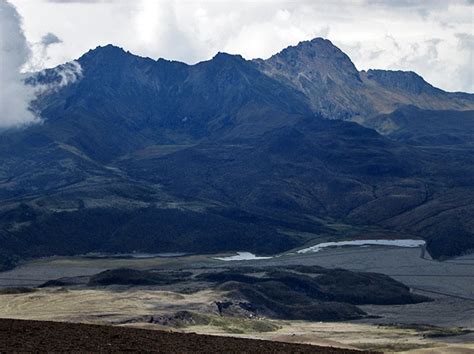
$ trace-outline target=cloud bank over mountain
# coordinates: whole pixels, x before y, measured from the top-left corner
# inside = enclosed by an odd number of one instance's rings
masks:
[[[415,71],[436,86],[451,91],[463,91],[474,92],[474,80],[472,76],[472,46],[466,46],[472,33],[472,14],[474,7],[473,1],[464,0],[419,2],[408,0],[396,1],[374,0],[340,1],[304,0],[298,1],[284,0],[238,1],[233,0],[213,1],[206,0],[182,1],[139,0],[135,1],[99,0],[40,0],[36,1],[12,0],[25,19],[25,31],[30,42],[39,42],[44,35],[52,32],[64,41],[50,46],[47,51],[48,58],[44,65],[51,67],[79,57],[84,52],[99,45],[113,43],[143,56],[160,57],[193,63],[213,57],[216,52],[223,51],[242,54],[247,59],[259,57],[265,58],[289,45],[319,36],[328,38],[352,58],[359,70],[373,68]]]
[[[15,8],[15,7],[4,0],[0,0],[0,97],[0,129],[6,127],[22,125],[38,121],[40,119],[30,110],[29,105],[31,101],[35,96],[33,88],[25,85],[23,81],[23,76],[21,72],[22,67],[27,63],[30,57],[30,49],[22,30],[21,25],[21,18]]]
[[[62,43],[61,39],[51,32],[44,35],[39,42],[31,43],[26,40],[22,26],[22,18],[18,13],[14,5],[5,0],[0,0],[0,131],[6,128],[19,127],[42,121],[39,114],[32,109],[31,104],[39,95],[58,89],[76,81],[82,76],[82,69],[77,61],[71,61],[53,69],[55,80],[46,84],[37,81],[31,76],[33,71],[41,71],[49,57],[47,53],[50,46]]]

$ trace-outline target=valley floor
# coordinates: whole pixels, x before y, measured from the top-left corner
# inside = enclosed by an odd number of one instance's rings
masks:
[[[215,308],[215,302],[222,295],[216,290],[203,290],[186,294],[181,288],[178,294],[172,286],[158,290],[148,287],[135,287],[113,286],[98,288],[43,288],[30,293],[1,295],[0,317],[33,320],[47,320],[120,325],[156,329],[171,328],[157,324],[150,324],[150,316],[163,316],[180,311],[189,311],[208,315],[213,320],[208,324],[191,323],[173,328],[175,331],[234,336],[347,348],[392,351],[405,351],[465,353],[474,351],[474,259],[472,255],[441,262],[422,257],[419,248],[380,247],[328,249],[314,254],[303,254],[291,253],[270,259],[228,262],[216,260],[215,255],[209,256],[159,257],[146,259],[77,257],[67,258],[59,257],[32,261],[8,272],[0,273],[0,287],[23,286],[37,286],[45,281],[65,276],[81,276],[94,274],[103,270],[121,267],[175,269],[228,266],[257,266],[303,264],[384,273],[410,286],[414,292],[432,297],[436,301],[407,305],[366,305],[360,307],[373,317],[349,322],[314,322],[259,319],[244,319],[236,317],[220,317]]]

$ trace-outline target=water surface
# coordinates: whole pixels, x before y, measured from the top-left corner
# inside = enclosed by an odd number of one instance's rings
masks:
[[[409,239],[391,240],[385,240],[354,240],[350,241],[330,242],[322,243],[306,248],[297,251],[297,253],[313,253],[318,252],[325,248],[331,247],[352,246],[387,246],[406,247],[410,248],[423,246],[426,244],[424,240]]]

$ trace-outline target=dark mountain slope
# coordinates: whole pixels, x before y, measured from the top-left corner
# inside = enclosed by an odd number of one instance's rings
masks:
[[[474,161],[472,157],[458,158],[451,161],[452,170],[445,170],[445,156],[436,152],[420,150],[392,142],[371,131],[352,123],[321,120],[304,120],[292,127],[274,130],[253,141],[240,144],[199,145],[164,156],[149,156],[145,159],[130,158],[121,161],[118,166],[135,178],[145,179],[150,183],[156,183],[184,199],[196,197],[206,200],[218,200],[254,215],[264,216],[272,220],[284,220],[288,224],[279,227],[302,232],[311,232],[333,237],[338,234],[320,224],[324,220],[336,220],[365,229],[369,226],[383,228],[387,233],[395,232],[439,239],[442,243],[432,243],[428,248],[436,256],[460,254],[462,247],[471,248],[473,229],[468,216],[474,197],[472,190],[474,183],[472,176]],[[446,233],[446,227],[440,228],[440,224],[456,226],[457,231],[463,231],[462,241],[452,232]],[[460,194],[464,196],[454,203],[453,197]],[[434,210],[445,211],[437,216]],[[425,210],[426,203],[432,206]],[[460,215],[461,208],[466,211]]]
[[[230,143],[208,144],[201,144],[166,155],[144,159],[129,158],[120,162],[118,166],[135,178],[146,178],[163,185],[168,189],[185,197],[197,196],[204,199],[214,199],[223,200],[263,214],[275,211],[298,215],[303,212],[318,213],[328,212],[333,216],[337,216],[329,205],[334,202],[334,210],[348,206],[338,198],[359,199],[363,191],[356,192],[352,191],[366,188],[362,185],[370,180],[386,177],[399,178],[411,175],[417,169],[414,157],[409,161],[408,156],[410,151],[381,137],[373,131],[361,127],[353,123],[333,122],[322,120],[307,119],[293,126],[274,130],[266,133],[257,139],[240,142],[234,140]],[[324,195],[324,205],[314,203],[318,187]],[[366,192],[370,194],[370,187]]]
[[[412,118],[378,117],[375,122],[395,121],[400,135],[383,136],[356,123],[324,119],[319,112],[347,118],[363,110],[379,112],[378,96],[367,89],[369,80],[377,91],[397,90],[417,101],[418,94],[451,96],[426,87],[418,80],[416,86],[394,83],[385,77],[367,78],[357,71],[346,55],[325,41],[315,40],[286,51],[267,62],[249,62],[240,57],[221,53],[211,60],[194,65],[137,57],[114,46],[101,47],[87,53],[78,60],[82,68],[82,76],[72,84],[44,94],[35,104],[44,119],[43,124],[3,133],[0,140],[0,258],[9,259],[10,255],[38,256],[92,252],[167,251],[206,252],[245,250],[263,253],[280,252],[316,239],[324,240],[357,237],[423,237],[429,241],[429,250],[437,257],[458,255],[473,247],[474,229],[470,217],[474,203],[474,162],[466,133],[457,146],[419,145],[424,114]],[[54,71],[47,71],[34,79],[45,84],[54,79]],[[277,75],[266,70],[273,65],[283,72]],[[285,71],[286,63],[293,65],[290,74]],[[404,139],[409,130],[416,138]],[[302,79],[293,83],[294,74]]]
[[[252,64],[237,56],[220,53],[212,60],[191,66],[182,63],[136,57],[119,48],[108,45],[89,52],[78,60],[83,70],[83,78],[75,84],[46,97],[39,103],[46,125],[54,124],[55,133],[59,130],[64,136],[54,136],[55,140],[63,140],[103,161],[157,142],[163,144],[190,143],[232,133],[233,128],[239,130],[250,124],[247,134],[290,123],[292,117],[311,114],[304,96],[296,91],[285,87],[256,70]],[[46,126],[43,130],[50,134],[50,129]],[[74,131],[70,130],[71,125],[76,125]]]
[[[463,145],[474,145],[474,111],[443,111],[423,110],[413,106],[404,106],[389,114],[379,115],[370,118],[365,124],[372,127],[381,133],[388,136],[393,139],[404,142],[416,145],[433,146],[444,146],[449,145],[460,148]]]
[[[235,55],[219,54],[213,60],[190,67],[184,64],[136,57],[112,45],[89,52],[79,59],[83,75],[77,82],[41,97],[35,105],[45,119],[43,124],[5,133],[0,141],[1,175],[0,194],[3,199],[0,213],[2,253],[29,256],[82,253],[97,250],[116,252],[130,250],[155,250],[209,252],[222,250],[249,249],[261,252],[276,252],[296,246],[296,241],[276,231],[277,222],[267,224],[266,220],[234,220],[229,216],[206,210],[211,206],[222,205],[220,201],[189,201],[170,195],[158,185],[135,180],[109,163],[150,146],[152,154],[166,154],[209,139],[216,141],[233,136],[251,137],[281,126],[291,124],[300,117],[312,114],[301,94],[280,84],[257,71],[252,64]],[[47,84],[54,75],[47,71],[35,79],[42,84]]]

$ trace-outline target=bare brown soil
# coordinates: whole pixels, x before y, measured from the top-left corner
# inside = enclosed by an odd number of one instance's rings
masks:
[[[190,333],[182,333],[109,326],[55,322],[0,319],[0,352],[121,352],[125,351],[140,352],[185,353],[193,352],[210,353],[248,352],[261,353],[361,353],[354,350],[332,348],[309,345],[249,339],[201,335]]]

